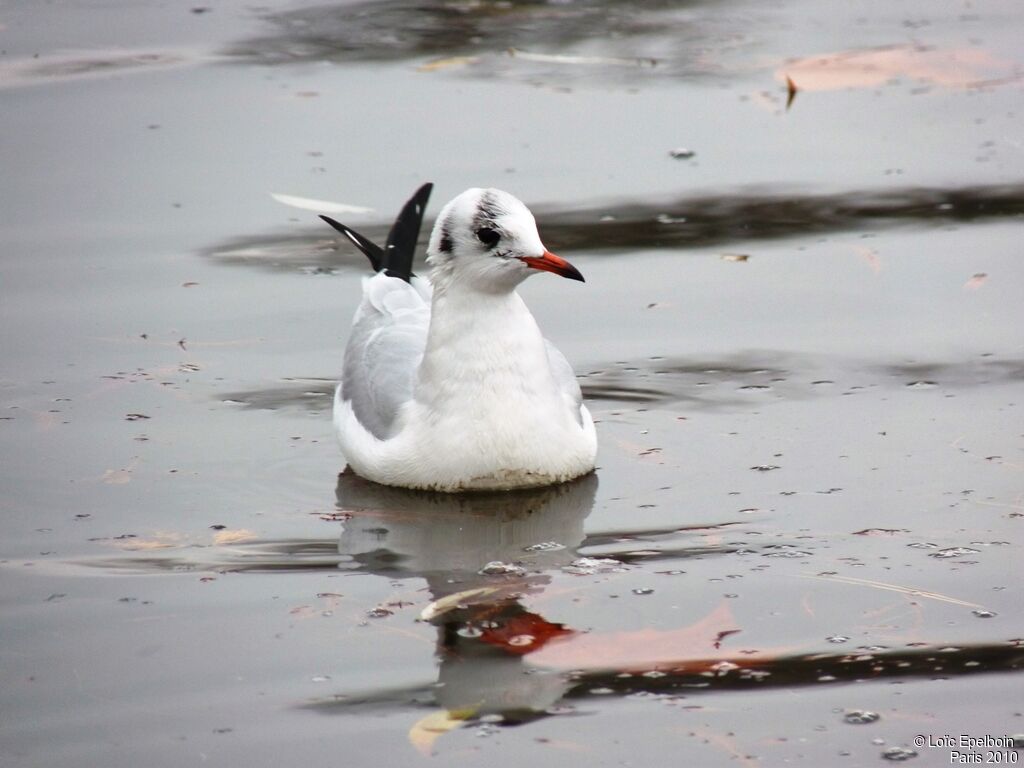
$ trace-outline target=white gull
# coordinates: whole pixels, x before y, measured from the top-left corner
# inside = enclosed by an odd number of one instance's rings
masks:
[[[428,246],[429,281],[412,274],[412,256],[430,188],[424,185],[405,206],[382,249],[344,225],[322,216],[368,256],[377,274],[366,279],[345,352],[343,374],[334,398],[334,423],[341,449],[352,471],[380,484],[453,492],[482,489],[509,489],[561,483],[593,471],[597,447],[595,428],[572,369],[562,354],[544,337],[515,287],[538,269],[581,281],[582,275],[566,261],[545,250],[528,207],[510,194],[494,189],[469,189],[448,203],[437,218]]]

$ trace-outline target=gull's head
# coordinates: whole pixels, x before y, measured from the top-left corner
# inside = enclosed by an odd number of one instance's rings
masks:
[[[473,188],[461,193],[443,208],[434,226],[428,249],[428,260],[437,276],[487,292],[511,290],[536,271],[547,271],[572,279],[583,281],[583,277],[571,264],[548,251],[541,242],[534,217],[527,207],[515,197],[501,190]]]

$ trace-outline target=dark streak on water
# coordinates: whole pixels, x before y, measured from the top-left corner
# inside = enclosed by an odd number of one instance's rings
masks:
[[[688,8],[706,4],[699,2],[647,2],[644,15],[637,15],[631,5],[598,0],[558,4],[517,0],[501,3],[425,3],[412,0],[391,0],[335,6],[327,5],[265,15],[264,20],[275,29],[272,33],[233,44],[225,53],[243,63],[278,64],[305,62],[393,61],[426,56],[449,56],[500,53],[510,48],[559,49],[596,38],[611,38],[610,43],[630,41],[629,55],[643,55],[636,48],[645,39],[652,43],[664,37],[668,21],[674,21],[672,40],[687,32],[687,38],[698,38],[707,27],[698,27],[682,18]],[[691,60],[686,68],[692,75],[702,72]],[[662,64],[662,71],[678,74],[683,62],[670,69]]]
[[[926,680],[1001,672],[1016,672],[1024,668],[1024,653],[1018,640],[960,647],[950,652],[940,652],[937,645],[881,653],[813,654],[785,656],[724,672],[709,671],[707,661],[686,661],[674,666],[670,661],[646,672],[640,668],[627,671],[616,669],[570,673],[567,677],[563,701],[578,701],[607,696],[622,697],[646,694],[690,699],[700,694],[731,690],[785,688],[883,680]],[[400,707],[420,707],[434,704],[436,686],[431,685],[370,692],[354,692],[313,701],[302,707],[326,714],[348,714]],[[502,711],[509,725],[551,716],[554,712],[542,710],[514,709]],[[476,664],[486,664],[485,659],[475,659]]]
[[[769,396],[773,401],[838,396],[852,386],[877,386],[888,389],[903,388],[924,380],[953,391],[999,383],[1024,381],[1024,360],[991,359],[986,357],[960,361],[893,364],[881,366],[853,361],[805,357],[791,354],[761,352],[721,359],[698,360],[670,359],[623,362],[592,370],[579,376],[585,398],[590,401],[660,405],[681,403],[694,410],[733,409],[749,404],[752,397]],[[264,410],[297,409],[315,413],[331,410],[335,381],[311,378],[296,380],[269,387],[225,393],[220,399],[251,409]],[[832,386],[822,387],[823,380]]]
[[[624,202],[565,210],[532,205],[544,240],[557,252],[616,253],[646,249],[695,249],[748,241],[817,236],[828,233],[866,230],[909,224],[941,226],[960,223],[1024,217],[1024,185],[991,185],[956,188],[917,188],[864,190],[828,195],[740,192],[718,196],[685,197],[656,204],[641,202]],[[330,272],[343,268],[366,269],[365,258],[335,238],[327,227],[315,223],[315,215],[309,214],[310,232],[301,234],[244,236],[206,248],[204,255],[221,263],[289,271]],[[383,243],[391,222],[356,227],[372,240]],[[419,251],[423,255],[432,223],[425,221]],[[663,224],[658,219],[667,215],[675,223]]]

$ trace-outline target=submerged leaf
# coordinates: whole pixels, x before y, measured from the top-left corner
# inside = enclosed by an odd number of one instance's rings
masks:
[[[409,742],[422,754],[429,757],[432,753],[435,742],[442,735],[461,726],[464,722],[475,714],[475,709],[462,709],[458,710],[442,710],[434,712],[422,718],[413,725],[408,734]]]
[[[529,656],[531,663],[544,667],[560,669],[631,669],[669,666],[676,668],[692,665],[699,670],[721,661],[721,647],[723,639],[739,632],[728,604],[723,602],[712,612],[690,626],[667,630],[649,628],[622,632],[573,634],[550,643]],[[750,655],[751,660],[764,660],[761,655]]]

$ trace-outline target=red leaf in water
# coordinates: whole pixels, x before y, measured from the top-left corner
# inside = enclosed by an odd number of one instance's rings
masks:
[[[537,651],[552,640],[577,635],[577,631],[566,628],[563,624],[550,622],[539,615],[527,611],[500,622],[500,626],[483,630],[480,638],[483,642],[500,647],[507,652],[516,655],[523,655]]]
[[[965,289],[974,290],[981,288],[989,276],[985,273],[979,273],[974,274],[963,286]]]
[[[571,633],[540,649],[530,657],[531,663],[541,666],[563,669],[624,669],[649,668],[653,666],[678,668],[692,666],[702,668],[721,660],[721,645],[723,639],[740,631],[726,602],[706,616],[689,626],[669,630],[649,629],[607,633]],[[756,655],[752,655],[747,663],[755,663]]]

